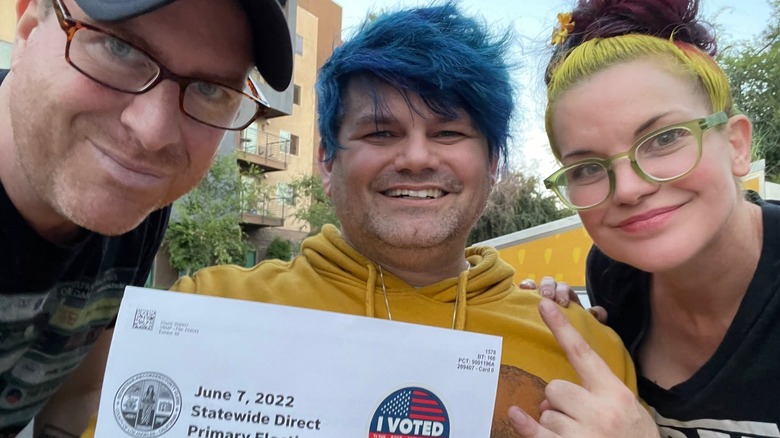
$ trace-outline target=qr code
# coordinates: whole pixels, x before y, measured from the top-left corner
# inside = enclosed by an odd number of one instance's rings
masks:
[[[153,330],[156,315],[156,311],[152,310],[142,309],[137,309],[135,313],[133,324],[133,328],[138,329],[149,330]]]

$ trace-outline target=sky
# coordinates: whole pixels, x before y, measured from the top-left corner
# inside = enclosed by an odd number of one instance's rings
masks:
[[[510,161],[512,167],[544,178],[558,167],[550,151],[543,127],[543,117],[545,97],[541,74],[549,55],[549,41],[558,12],[570,11],[575,0],[460,0],[461,7],[470,14],[481,16],[498,29],[513,28],[516,36],[516,59],[520,60],[521,67],[515,77],[521,91],[518,116],[513,129],[513,141],[514,153]],[[747,40],[754,37],[765,28],[770,17],[771,9],[767,0],[701,0],[702,15],[719,30],[719,42]],[[427,4],[426,0],[332,0],[342,7],[342,33],[345,40],[370,12],[380,12],[384,9]]]

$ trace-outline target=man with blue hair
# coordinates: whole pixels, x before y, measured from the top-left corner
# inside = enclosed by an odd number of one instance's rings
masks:
[[[361,27],[322,67],[317,83],[319,126],[322,137],[319,168],[327,194],[332,197],[342,230],[327,224],[319,234],[302,242],[301,255],[290,262],[263,262],[250,271],[233,266],[211,267],[179,280],[172,289],[309,308],[503,336],[504,342],[492,437],[516,436],[506,415],[510,405],[518,405],[538,417],[546,383],[554,379],[578,381],[578,377],[538,313],[539,295],[520,291],[513,283],[514,270],[500,259],[496,250],[488,247],[465,248],[467,236],[483,210],[507,152],[508,133],[515,102],[508,61],[510,37],[492,35],[482,21],[463,15],[453,2],[387,13]],[[628,386],[635,387],[633,366],[619,339],[581,308],[566,309],[570,322],[587,336],[591,346]]]

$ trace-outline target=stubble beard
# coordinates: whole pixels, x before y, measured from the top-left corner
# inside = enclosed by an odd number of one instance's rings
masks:
[[[385,245],[399,249],[410,250],[424,250],[447,246],[457,242],[465,242],[472,228],[484,209],[490,192],[489,184],[482,194],[475,194],[479,200],[478,205],[470,205],[456,204],[451,206],[441,214],[433,218],[426,214],[421,214],[415,218],[412,212],[400,221],[395,221],[392,216],[385,216],[373,211],[368,211],[363,215],[362,226],[365,233]]]

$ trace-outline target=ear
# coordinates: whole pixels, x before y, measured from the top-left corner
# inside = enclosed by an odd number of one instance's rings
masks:
[[[731,148],[731,156],[732,172],[734,176],[741,177],[747,175],[750,170],[751,161],[752,131],[752,124],[746,115],[739,114],[731,117],[727,125],[727,135]]]
[[[12,66],[18,62],[31,37],[34,33],[40,24],[41,20],[38,0],[18,0],[16,4],[16,13],[17,21],[16,26],[14,48],[12,54]]]
[[[324,191],[327,196],[331,198],[331,177],[333,166],[333,162],[335,158],[326,161],[326,157],[327,153],[324,146],[321,141],[318,148],[318,169],[321,176]]]
[[[496,154],[491,156],[490,169],[490,178],[491,188],[494,187],[497,181],[498,168],[499,158]]]

